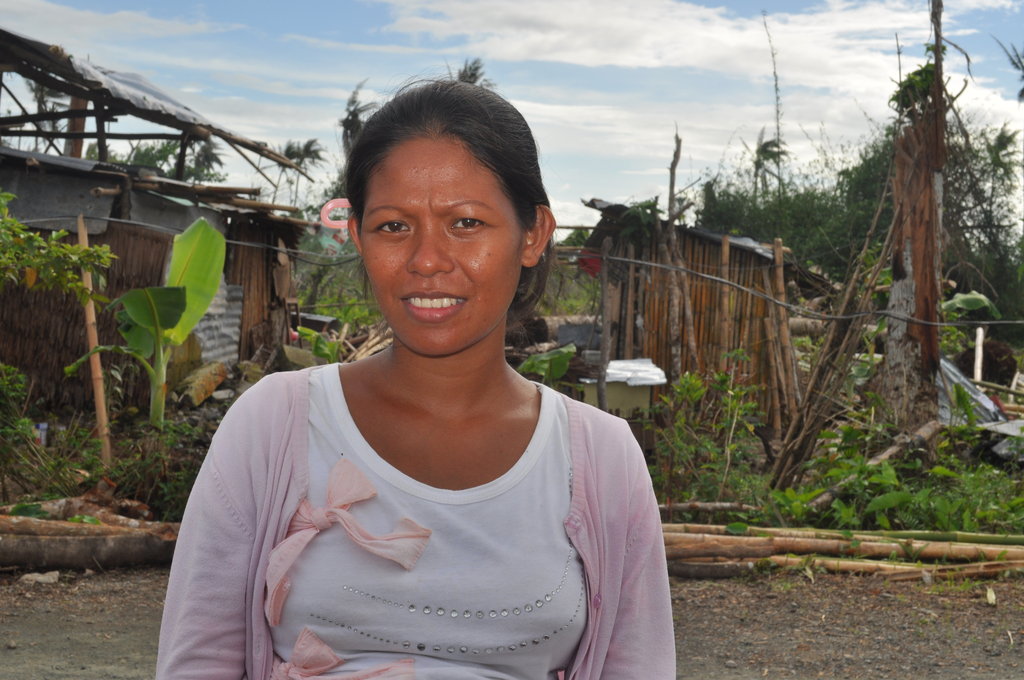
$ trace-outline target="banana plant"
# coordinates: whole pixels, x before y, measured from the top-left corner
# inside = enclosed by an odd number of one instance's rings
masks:
[[[107,309],[114,309],[119,323],[118,330],[128,344],[97,346],[64,370],[70,376],[92,355],[99,352],[111,352],[130,355],[139,361],[150,379],[150,423],[158,429],[163,429],[167,386],[167,365],[172,347],[183,343],[205,313],[218,289],[225,259],[225,238],[204,219],[198,219],[186,230],[174,238],[171,259],[164,286],[133,289],[111,302]]]

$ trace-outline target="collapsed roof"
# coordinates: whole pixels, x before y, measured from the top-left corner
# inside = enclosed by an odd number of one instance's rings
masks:
[[[12,71],[31,81],[72,97],[71,105],[67,110],[30,113],[5,84],[2,91],[22,109],[21,115],[0,116],[0,135],[42,138],[54,149],[52,139],[96,139],[100,161],[107,160],[107,141],[118,139],[178,139],[182,145],[176,178],[181,179],[186,148],[194,141],[202,141],[215,137],[224,141],[259,171],[258,167],[245,152],[251,152],[282,166],[306,173],[289,159],[263,143],[245,138],[217,126],[198,113],[177,101],[138,74],[113,71],[66,53],[61,46],[49,44],[0,28],[0,80],[4,71]],[[179,131],[175,133],[115,133],[106,131],[106,123],[121,115],[128,115]],[[68,120],[68,130],[49,130],[39,123]],[[90,132],[84,131],[84,119],[94,118],[95,128]],[[31,124],[34,129],[22,129]]]

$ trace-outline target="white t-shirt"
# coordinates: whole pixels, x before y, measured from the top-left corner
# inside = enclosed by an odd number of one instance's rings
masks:
[[[308,627],[346,662],[332,672],[343,674],[413,657],[416,680],[499,680],[552,678],[557,670],[569,667],[586,624],[586,594],[581,562],[568,540],[562,523],[569,511],[571,475],[566,408],[556,392],[541,386],[541,413],[533,435],[524,453],[511,469],[493,482],[465,490],[438,489],[411,479],[378,456],[360,434],[348,410],[335,364],[310,372],[309,500],[315,508],[325,506],[328,474],[342,456],[357,466],[377,490],[377,497],[351,505],[350,511],[364,529],[374,534],[387,534],[403,516],[432,531],[426,548],[411,571],[353,544],[341,526],[333,525],[318,534],[291,568],[291,585],[279,625],[271,629],[276,654],[287,662],[300,630]]]

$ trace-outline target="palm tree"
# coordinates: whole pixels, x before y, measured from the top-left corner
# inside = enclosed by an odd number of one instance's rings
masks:
[[[493,89],[495,86],[494,82],[484,77],[484,66],[481,59],[478,57],[471,60],[466,58],[463,65],[454,77],[449,67],[449,77],[457,81],[477,85],[486,89]]]
[[[778,138],[764,140],[765,128],[763,126],[759,133],[756,146],[753,152],[754,159],[753,170],[753,199],[756,204],[759,187],[762,193],[767,193],[768,187],[768,175],[774,177],[778,183],[781,191],[781,174],[780,170],[781,162],[789,153],[784,147],[784,143]],[[775,169],[770,168],[774,165]]]
[[[353,90],[347,102],[344,117],[338,122],[342,130],[342,145],[346,160],[350,153],[353,142],[358,135],[368,114],[376,108],[376,104],[360,102],[360,92],[366,81],[359,82]]]
[[[288,140],[280,150],[280,153],[294,163],[300,170],[304,172],[313,167],[323,163],[325,150],[318,140],[313,137],[303,142]],[[298,192],[299,183],[301,179],[301,173],[296,173],[297,175],[292,185],[291,204],[296,205],[299,199]],[[285,167],[282,166],[279,173],[278,185],[279,187]],[[276,186],[272,202],[276,200],[277,190]]]

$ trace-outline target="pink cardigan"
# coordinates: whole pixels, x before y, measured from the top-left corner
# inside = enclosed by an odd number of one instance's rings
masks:
[[[174,556],[162,620],[156,680],[265,680],[270,677],[273,657],[270,629],[264,616],[264,592],[268,554],[285,535],[288,523],[308,487],[307,453],[308,379],[305,371],[271,374],[241,396],[222,421],[190,496]],[[626,422],[567,397],[573,474],[571,511],[565,520],[566,532],[583,560],[588,592],[588,621],[568,680],[624,679],[669,680],[676,678],[673,621],[660,517],[644,458]]]

